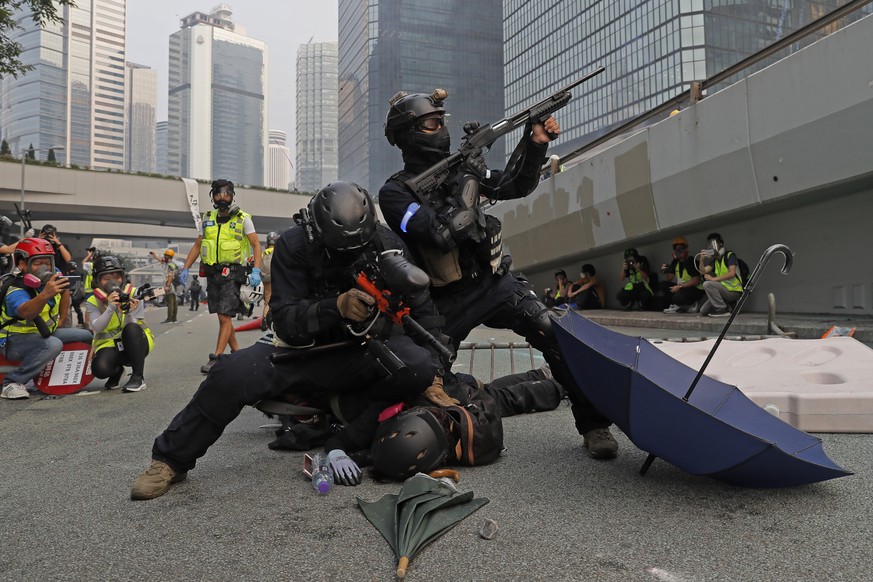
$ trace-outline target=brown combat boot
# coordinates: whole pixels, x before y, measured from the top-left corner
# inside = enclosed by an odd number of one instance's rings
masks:
[[[177,473],[174,469],[164,462],[156,460],[152,460],[148,468],[135,481],[131,489],[131,500],[146,500],[153,499],[162,495],[167,492],[172,484],[183,481],[187,476],[187,472],[181,472]]]
[[[588,453],[590,457],[601,460],[606,459],[612,459],[617,456],[618,444],[610,432],[608,428],[600,428],[589,431],[583,435],[584,441],[583,446],[588,449]]]

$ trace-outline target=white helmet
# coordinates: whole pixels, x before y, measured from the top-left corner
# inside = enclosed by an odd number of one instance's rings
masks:
[[[263,299],[264,295],[264,289],[262,283],[254,287],[248,284],[246,284],[241,286],[240,291],[240,299],[244,304],[249,305],[257,302]]]

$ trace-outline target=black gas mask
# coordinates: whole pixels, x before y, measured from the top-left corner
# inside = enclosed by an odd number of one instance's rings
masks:
[[[233,183],[227,180],[221,179],[213,181],[210,193],[213,200],[213,207],[222,212],[226,212],[232,207],[235,194]],[[220,194],[230,194],[230,200],[223,198],[216,201],[216,196]]]

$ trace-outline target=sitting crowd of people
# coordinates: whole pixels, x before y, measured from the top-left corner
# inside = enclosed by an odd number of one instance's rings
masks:
[[[615,297],[620,307],[629,310],[660,310],[668,314],[695,312],[708,317],[728,317],[731,307],[739,300],[746,282],[743,277],[744,263],[734,252],[727,249],[720,233],[711,233],[707,238],[705,246],[695,255],[690,255],[688,239],[682,235],[672,239],[671,260],[660,265],[659,273],[653,271],[646,256],[640,254],[635,247],[624,251],[619,280],[621,287]],[[566,306],[572,309],[588,310],[606,307],[606,293],[593,265],[584,263],[578,280],[571,283],[563,269],[554,273],[554,286],[544,290],[543,302],[550,307]]]

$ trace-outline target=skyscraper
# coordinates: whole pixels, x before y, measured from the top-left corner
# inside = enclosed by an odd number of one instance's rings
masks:
[[[388,177],[403,167],[400,152],[385,141],[383,125],[388,109],[388,100],[398,91],[430,93],[437,87],[446,89],[449,94],[445,107],[451,116],[448,123],[454,148],[458,146],[464,123],[469,121],[492,122],[504,116],[502,0],[447,0],[443,2],[420,0],[339,0],[339,176],[344,180],[359,182],[375,194]],[[492,166],[501,168],[505,162],[503,140],[498,140],[487,159]]]
[[[168,122],[166,121],[161,121],[156,123],[155,139],[156,149],[156,172],[160,174],[169,174],[167,163],[167,150]]]
[[[263,185],[267,182],[267,48],[265,43],[236,32],[230,8],[222,3],[209,14],[196,12],[182,18],[180,30],[170,36],[168,103],[168,169],[171,174],[204,179],[226,178],[240,184]]]
[[[157,80],[156,70],[145,66],[127,62],[127,96],[126,103],[127,113],[126,136],[127,144],[125,169],[134,172],[156,172],[156,132]]]
[[[62,6],[58,9],[63,21],[40,28],[34,25],[29,13],[17,12],[16,19],[23,29],[12,32],[12,39],[23,46],[22,63],[35,66],[33,70],[16,78],[6,77],[0,83],[0,120],[3,136],[8,142],[13,153],[28,149],[31,144],[39,151],[38,156],[44,159],[52,146],[65,146],[56,153],[57,159],[81,166],[123,170],[125,154],[125,34],[126,0],[91,0],[87,2],[78,2],[76,7]]]
[[[337,180],[338,172],[337,93],[337,74],[338,42],[304,44],[299,46],[297,55],[296,132],[296,165],[297,189],[306,192],[316,192],[325,184]]]
[[[290,186],[291,170],[290,151],[286,145],[286,132],[279,130],[269,130],[269,179],[266,185],[269,187],[284,190],[288,190]]]
[[[635,2],[564,0],[507,0],[504,12],[506,107],[511,111],[534,99],[541,99],[598,65],[603,65],[607,71],[572,91],[574,100],[557,114],[563,134],[551,149],[559,155],[567,154],[611,129],[652,109],[687,89],[692,81],[702,81],[766,47],[843,4],[845,0],[642,0]],[[811,37],[791,48],[795,50],[816,39]],[[770,63],[772,59],[744,72],[748,74]]]

